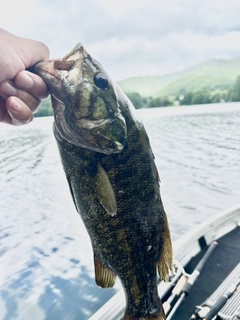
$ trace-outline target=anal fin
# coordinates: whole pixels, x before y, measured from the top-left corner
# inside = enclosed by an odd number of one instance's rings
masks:
[[[160,258],[157,264],[159,276],[160,276],[161,280],[168,281],[169,281],[169,270],[173,269],[172,263],[173,255],[172,245],[169,227],[167,217],[165,211],[164,214],[164,218],[163,237],[163,244],[162,251],[160,257]]]
[[[94,253],[94,258],[95,274],[95,278],[96,284],[102,288],[108,288],[113,287],[113,286],[115,282],[116,276],[112,271],[105,267],[97,257]]]

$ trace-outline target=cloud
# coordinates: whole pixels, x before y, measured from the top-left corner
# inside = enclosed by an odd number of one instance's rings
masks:
[[[143,75],[156,75],[181,70],[208,59],[219,57],[231,59],[240,55],[240,24],[239,19],[240,1],[236,0],[210,0],[206,1],[198,0],[167,0],[133,0],[129,1],[123,0],[72,0],[60,2],[55,0],[25,0],[19,1],[15,0],[14,3],[5,1],[1,6],[0,18],[2,27],[18,35],[33,38],[45,42],[49,47],[53,58],[64,56],[77,42],[82,42],[91,55],[97,59],[116,80],[132,76]]]
[[[147,40],[139,37],[135,37],[122,41],[116,38],[107,40],[102,43],[95,42],[85,47],[96,59],[100,61],[107,71],[111,70],[114,77],[118,76],[119,79],[124,79],[130,68],[132,76],[159,75],[182,70],[188,67],[191,67],[206,60],[214,58],[227,59],[240,56],[239,32],[230,32],[222,34],[216,36],[192,33],[193,32],[187,32],[183,33],[173,33],[159,39]]]

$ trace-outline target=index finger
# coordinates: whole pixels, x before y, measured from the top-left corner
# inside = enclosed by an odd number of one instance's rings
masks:
[[[15,76],[14,81],[17,87],[22,89],[28,92],[35,97],[39,99],[45,99],[48,95],[49,93],[46,85],[42,79],[37,75],[25,70],[21,71]]]
[[[22,52],[20,51],[19,53],[25,66],[25,69],[34,65],[38,62],[41,61],[45,60],[49,60],[49,50],[47,46],[44,43],[37,41],[29,39],[22,38],[21,40],[23,43]]]

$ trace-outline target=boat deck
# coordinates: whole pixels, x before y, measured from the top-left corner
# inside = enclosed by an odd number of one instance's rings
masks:
[[[202,258],[213,241],[217,239],[218,245],[211,253],[199,275],[193,285],[189,293],[179,305],[180,300],[176,301],[176,295],[173,294],[175,300],[171,300],[173,287],[176,282],[167,282],[169,283],[160,282],[158,288],[159,294],[162,302],[171,301],[171,309],[167,315],[167,320],[189,320],[195,311],[196,307],[202,304],[214,294],[217,299],[225,293],[232,281],[237,282],[239,278],[240,258],[240,204],[239,204],[221,212],[215,216],[211,217],[183,236],[173,244],[174,252],[174,257],[185,269],[188,274],[192,274],[197,265]],[[88,320],[122,320],[125,308],[125,299],[123,290],[121,290],[113,297]],[[240,304],[240,287],[238,287],[237,293],[231,298],[228,301],[224,308],[227,307],[230,312],[223,312],[228,316],[224,318],[216,318],[223,320],[233,320],[233,313],[238,311]],[[213,298],[213,303],[217,300]],[[235,273],[234,268],[237,268]]]
[[[200,275],[190,291],[189,296],[185,297],[182,303],[176,311],[171,320],[188,320],[194,312],[196,306],[204,302],[221,284],[231,272],[240,262],[240,226],[233,230],[233,231],[218,239],[218,246],[210,257]],[[191,260],[185,269],[187,273],[192,273],[197,264],[208,248],[203,237],[200,242],[202,244],[203,250]]]

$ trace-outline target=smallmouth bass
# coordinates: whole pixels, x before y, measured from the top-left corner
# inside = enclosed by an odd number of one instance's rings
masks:
[[[148,319],[164,320],[165,316],[157,290],[157,269],[161,279],[168,280],[169,271],[172,267],[172,247],[167,219],[160,196],[159,185],[160,181],[148,137],[143,125],[130,101],[118,86],[109,77],[100,64],[89,55],[80,43],[64,58],[37,63],[33,71],[43,78],[50,90],[55,121],[54,126],[54,133],[58,146],[63,166],[75,206],[83,221],[89,234],[93,250],[96,284],[103,288],[113,287],[117,275],[119,277],[125,292],[126,300],[125,320]]]

